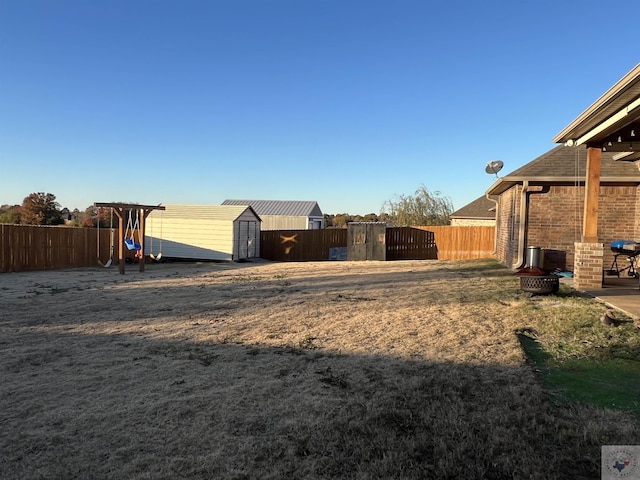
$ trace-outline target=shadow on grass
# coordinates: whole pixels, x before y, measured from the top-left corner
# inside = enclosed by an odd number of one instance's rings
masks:
[[[582,419],[593,413],[587,409],[551,409],[540,393],[536,379],[520,366],[459,364],[448,362],[406,360],[382,356],[341,354],[314,348],[312,339],[302,338],[298,346],[198,342],[127,334],[96,335],[34,330],[25,349],[18,331],[5,338],[15,346],[11,359],[4,358],[5,387],[0,396],[0,406],[6,416],[0,436],[0,477],[4,479],[33,478],[163,478],[182,479],[312,478],[321,479],[388,478],[416,479],[433,478],[595,478],[599,470],[598,456],[603,439],[616,438],[618,415],[594,411],[596,429],[586,428]]]
[[[515,333],[529,361],[541,375],[544,386],[555,403],[560,404],[571,402],[578,402],[604,408],[630,412],[640,419],[640,362],[630,358],[576,358],[561,360],[555,358],[546,351],[543,346],[536,338],[536,332],[530,329],[521,329]]]

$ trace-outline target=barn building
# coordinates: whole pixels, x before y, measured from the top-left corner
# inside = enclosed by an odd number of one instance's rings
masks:
[[[270,200],[241,200],[227,199],[221,205],[250,205],[262,220],[261,230],[309,230],[322,229],[324,218],[322,211],[316,201],[292,201]]]

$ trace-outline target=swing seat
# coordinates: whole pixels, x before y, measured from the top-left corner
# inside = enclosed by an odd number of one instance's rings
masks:
[[[106,263],[103,264],[100,260],[99,258],[98,260],[98,264],[103,267],[106,268],[110,267],[112,264],[112,258],[109,258]]]
[[[128,250],[140,250],[142,246],[138,243],[133,240],[135,239],[129,238],[125,238],[124,243]]]
[[[162,253],[158,253],[157,255],[151,254],[150,253],[150,258],[154,260],[155,261],[160,261],[162,257]]]

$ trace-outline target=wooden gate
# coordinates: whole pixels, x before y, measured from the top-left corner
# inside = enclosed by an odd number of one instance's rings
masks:
[[[435,236],[433,232],[427,231],[412,227],[396,227],[387,229],[386,236],[386,260],[393,260],[428,259],[438,259],[438,249],[435,240]]]
[[[347,235],[347,259],[356,261],[365,260],[386,260],[386,224],[378,222],[354,222],[348,224]]]

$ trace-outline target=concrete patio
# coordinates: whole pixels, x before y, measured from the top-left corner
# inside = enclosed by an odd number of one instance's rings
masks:
[[[624,276],[618,277],[605,275],[604,279],[603,288],[590,290],[580,290],[585,293],[599,300],[610,307],[620,310],[624,312],[635,319],[640,319],[640,288],[639,279],[632,277]],[[562,277],[559,282],[573,287],[573,278]]]

